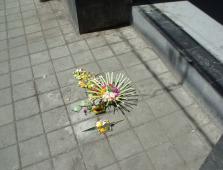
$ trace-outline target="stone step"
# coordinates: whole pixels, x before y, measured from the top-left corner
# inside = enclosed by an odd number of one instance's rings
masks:
[[[218,119],[223,122],[223,82],[223,66],[221,58],[206,47],[202,40],[199,39],[199,36],[195,36],[197,32],[187,31],[190,29],[183,29],[182,25],[179,25],[175,20],[166,15],[163,11],[167,13],[170,11],[174,11],[177,6],[174,9],[172,4],[171,10],[166,10],[168,6],[166,8],[160,4],[155,5],[148,5],[134,6],[132,10],[133,24],[145,38],[150,41],[160,56],[182,80],[182,83],[187,85],[201,101],[205,103]],[[209,34],[205,37],[207,38],[214,34],[218,36],[216,39],[218,39],[220,43],[220,38],[223,38],[221,28],[218,24],[212,22],[203,22],[206,24],[210,23],[205,27],[216,27],[212,29],[206,28],[206,35],[209,29]],[[188,12],[196,11],[196,16],[200,14],[206,17],[208,21],[212,21],[208,15],[204,15],[202,11],[198,10],[195,6],[186,4],[182,11],[188,10]],[[180,2],[175,2],[179,4],[178,14],[181,10]],[[216,34],[210,30],[220,29]],[[209,40],[209,44],[214,40],[214,38]],[[199,25],[199,30],[203,26]],[[194,29],[196,25],[194,21]],[[189,25],[189,19],[187,25]],[[201,25],[201,22],[197,23]],[[206,21],[205,18],[202,19]]]

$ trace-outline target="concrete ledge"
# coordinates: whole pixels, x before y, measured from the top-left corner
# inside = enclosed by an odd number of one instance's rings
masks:
[[[160,3],[154,4],[154,6],[176,23],[178,25],[190,35],[206,49],[220,61],[223,63],[223,25],[222,25],[218,22],[212,18],[203,11],[198,8],[188,1],[177,1],[179,2],[174,2]],[[206,0],[204,1],[206,2],[197,1],[195,2],[202,4],[206,4],[206,8],[211,8],[208,10],[213,10],[215,9],[214,5],[215,6],[219,5],[216,3],[218,2],[210,3],[210,0]],[[211,6],[207,5],[208,1],[209,1],[209,2]],[[193,0],[190,1],[194,2]]]
[[[144,6],[137,6],[133,7],[132,13],[133,17],[133,24],[144,36],[147,39],[153,44],[156,50],[164,60],[168,63],[178,76],[182,79],[182,83],[185,83],[193,91],[196,96],[208,105],[210,110],[223,122],[223,97],[223,85],[221,80],[223,75],[223,66],[221,62],[217,60],[214,56],[205,49],[183,30],[170,19],[152,5],[146,5]]]

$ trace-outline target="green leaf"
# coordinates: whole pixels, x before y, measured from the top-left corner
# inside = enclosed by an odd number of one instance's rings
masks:
[[[89,103],[89,101],[87,100],[82,100],[79,105],[83,107],[87,107]]]
[[[80,112],[82,108],[81,106],[77,105],[76,104],[73,108],[73,111],[78,112]]]
[[[97,127],[93,127],[89,128],[85,130],[81,131],[83,132],[95,130],[97,130]]]
[[[90,103],[87,107],[88,110],[91,110],[92,109],[92,105]]]

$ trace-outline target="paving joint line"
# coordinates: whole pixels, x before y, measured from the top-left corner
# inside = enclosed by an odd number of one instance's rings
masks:
[[[33,79],[34,87],[36,95],[39,111],[40,119],[41,119],[41,123],[43,134],[41,134],[41,136],[43,135],[46,143],[49,156],[50,163],[52,168],[55,169],[54,167],[53,160],[51,152],[50,147],[47,136],[45,129],[45,128],[42,115],[42,111],[40,105],[39,97],[38,92],[36,85],[35,78],[34,80],[34,75],[33,68],[31,67]],[[29,58],[30,66],[31,64],[30,49],[28,48]],[[33,0],[34,4],[35,9],[34,9],[37,13],[38,15],[38,13],[35,2]],[[28,45],[28,41],[27,36],[25,33],[26,44]],[[24,22],[24,18],[22,16],[23,26],[25,28]],[[40,22],[41,28],[42,31],[42,26]],[[37,14],[38,18],[39,20],[39,17]]]
[[[78,150],[81,155],[80,155],[86,169],[87,169],[86,166],[83,155],[80,149],[78,140],[74,130],[72,126],[72,122],[69,115],[64,99],[62,94],[61,87],[58,80],[57,75],[56,78],[58,84],[60,88],[59,87],[60,96],[62,99],[63,105],[65,106],[66,110],[66,114],[69,121],[70,126],[71,126],[73,137],[74,140],[76,141]],[[46,43],[48,54],[50,56],[50,60],[52,64],[52,57],[50,53],[49,52],[49,48],[46,42],[46,39],[44,38],[45,43]],[[53,67],[53,71],[56,76],[56,72],[54,66]],[[43,35],[45,38],[45,34],[43,31]],[[51,4],[49,4],[51,8],[52,8]],[[42,29],[42,24],[41,27]],[[54,165],[53,166],[55,169]]]
[[[76,150],[78,148],[71,148],[70,150],[59,153],[53,156],[52,155],[52,159],[53,159],[64,154],[66,154]],[[23,168],[31,167],[32,166],[43,162],[49,160],[49,162],[51,158],[48,157],[48,158],[38,161],[28,165],[24,166]]]
[[[128,123],[132,132],[134,133],[134,135],[137,139],[141,146],[143,150],[146,154],[147,159],[150,160],[151,164],[152,164],[152,168],[155,170],[156,170],[155,166],[148,154],[146,150],[138,136],[137,133],[136,133],[134,128],[130,122],[128,117],[125,115],[124,116]],[[135,52],[135,51],[133,47],[132,46],[124,36],[120,30],[118,31],[120,32],[122,39],[123,37],[123,41],[127,43],[131,48],[133,50],[131,50],[134,54]],[[126,73],[126,68],[124,66],[121,61],[120,62],[118,56],[117,59],[123,67]],[[148,106],[147,102],[146,104],[150,109],[152,111],[150,107],[151,106]],[[153,115],[155,118],[154,114]]]
[[[15,134],[16,142],[16,146],[18,157],[18,161],[19,167],[17,168],[21,169],[22,167],[21,155],[20,150],[19,142],[18,138],[18,134],[16,120],[15,109],[15,105],[13,97],[13,91],[12,80],[11,63],[9,49],[7,49],[9,59],[8,64],[9,69],[10,85],[11,100],[13,115],[13,121]],[[6,0],[4,0],[5,14],[5,20],[6,28],[7,29],[8,28],[8,24],[6,14]],[[7,37],[7,46],[9,46],[8,31],[6,30],[6,31]]]
[[[114,57],[118,60],[119,64],[123,67],[122,68],[121,70],[125,70],[124,71],[126,75],[126,71],[125,68],[118,58],[115,52],[111,47],[111,46],[108,42],[106,38],[105,38],[103,34],[103,39],[105,40],[106,44],[110,50],[111,50],[114,55]],[[116,157],[111,145],[109,140],[107,136],[106,140],[110,148],[110,150],[111,150],[117,164],[119,169],[121,170],[121,167],[120,162]],[[126,131],[131,130],[129,131],[133,130],[133,129],[130,124],[128,120],[126,115],[123,116],[126,118],[130,128],[126,130],[119,133],[118,134],[120,134],[125,132]],[[123,40],[124,40],[123,37],[119,37]],[[132,47],[131,50],[133,50]],[[114,134],[114,135],[118,135],[116,134]],[[141,142],[140,144],[142,145]],[[143,146],[142,148],[144,149]],[[121,114],[120,112],[119,114]],[[131,156],[133,156],[132,154]]]

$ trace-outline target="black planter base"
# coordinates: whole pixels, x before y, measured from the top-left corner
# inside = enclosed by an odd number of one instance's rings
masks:
[[[123,26],[129,25],[131,20],[131,0],[67,0],[70,11],[75,22],[78,25],[80,34],[81,33],[87,33],[97,31],[99,31],[111,28],[115,28]]]

